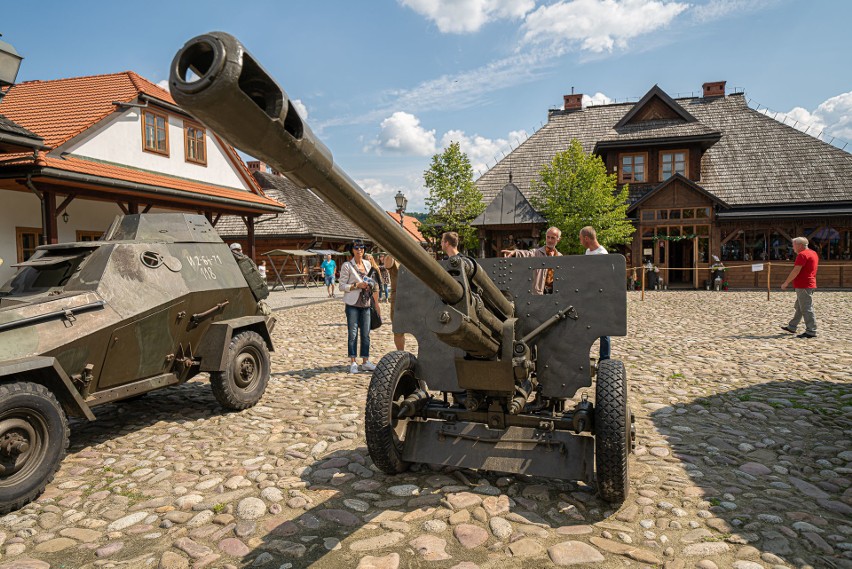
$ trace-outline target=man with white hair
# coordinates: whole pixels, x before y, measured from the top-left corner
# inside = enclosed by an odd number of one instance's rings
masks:
[[[792,240],[793,249],[797,254],[793,268],[781,287],[783,291],[791,282],[796,293],[795,311],[793,317],[787,325],[781,327],[785,332],[796,333],[800,321],[804,318],[806,328],[804,332],[796,337],[801,338],[812,338],[817,336],[817,327],[813,303],[813,295],[816,289],[816,277],[819,261],[819,257],[816,252],[808,248],[808,240],[804,237],[797,237]]]
[[[556,227],[551,227],[546,231],[545,242],[545,246],[530,250],[502,250],[501,254],[505,257],[535,257],[558,256],[563,255],[555,248],[561,238],[561,230]],[[554,273],[553,269],[541,269],[536,271],[533,280],[533,293],[537,295],[549,294],[553,294],[554,278]]]

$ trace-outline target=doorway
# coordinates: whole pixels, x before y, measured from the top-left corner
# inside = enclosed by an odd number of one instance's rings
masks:
[[[695,239],[681,239],[683,240],[669,242],[668,266],[676,270],[670,270],[669,286],[694,287],[694,271],[690,270],[685,270],[694,267],[694,259]]]

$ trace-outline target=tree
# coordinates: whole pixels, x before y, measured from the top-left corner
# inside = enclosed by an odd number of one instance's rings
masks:
[[[466,249],[477,249],[477,230],[469,225],[485,208],[481,194],[473,182],[473,170],[466,154],[461,151],[459,142],[452,142],[442,153],[433,155],[430,168],[424,172],[424,183],[429,192],[426,202],[428,215],[420,230],[425,235],[437,241],[443,231],[456,231],[460,237],[460,244]]]
[[[605,165],[599,156],[586,154],[577,139],[571,141],[567,149],[555,155],[551,162],[543,167],[539,173],[540,179],[532,183],[533,205],[550,224],[559,228],[564,234],[557,248],[564,254],[581,254],[585,251],[578,241],[579,230],[586,226],[594,226],[599,242],[605,247],[629,243],[635,229],[626,214],[627,206],[628,186],[617,189],[617,174],[607,174]]]

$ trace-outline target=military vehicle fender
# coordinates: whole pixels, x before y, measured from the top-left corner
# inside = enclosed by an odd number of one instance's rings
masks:
[[[43,385],[51,391],[60,403],[68,416],[82,417],[91,421],[95,420],[95,416],[55,357],[43,356],[34,356],[15,360],[11,360],[0,363],[0,383],[15,381],[27,381]]]
[[[228,364],[227,360],[228,346],[234,334],[244,330],[251,330],[262,336],[270,352],[274,350],[270,334],[266,324],[266,316],[256,315],[215,322],[208,328],[195,355],[201,358],[200,370],[205,372],[225,370]]]

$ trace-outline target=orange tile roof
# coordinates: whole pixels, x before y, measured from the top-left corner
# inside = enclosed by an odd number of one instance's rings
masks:
[[[416,240],[420,243],[426,242],[426,240],[421,233],[419,229],[420,225],[420,221],[412,216],[405,216],[403,219],[403,228]],[[395,212],[387,211],[388,215],[392,217],[397,224],[400,220],[400,215]]]
[[[0,102],[0,113],[43,138],[46,145],[55,148],[80,134],[117,110],[113,102],[134,102],[142,94],[172,105],[177,105],[170,93],[132,71],[118,73],[52,80],[23,82],[12,87]],[[232,146],[223,143],[217,138],[227,153],[240,169],[241,176],[254,194],[230,190],[236,194],[256,203],[270,203]],[[136,181],[140,172],[129,168],[110,166],[111,171],[121,180]],[[145,173],[146,183],[176,187],[174,178]],[[185,185],[191,184],[197,193],[215,195],[223,189],[201,183],[180,182]],[[48,159],[52,167],[76,172],[77,166],[69,166],[70,160]],[[85,168],[97,168],[103,171],[103,165],[86,161],[75,160],[86,163]]]

